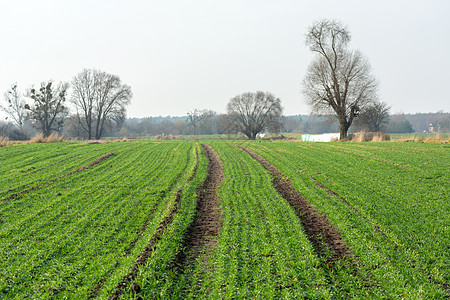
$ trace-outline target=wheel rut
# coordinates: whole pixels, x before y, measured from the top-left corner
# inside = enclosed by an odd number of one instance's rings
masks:
[[[185,251],[180,252],[177,258],[177,265],[183,269],[188,261],[192,262],[203,253],[208,253],[212,247],[216,244],[216,240],[212,238],[218,235],[221,225],[221,217],[218,211],[220,200],[216,194],[224,178],[223,165],[218,155],[210,145],[202,144],[202,147],[207,157],[209,163],[208,168],[208,173],[207,177],[198,190],[197,195],[197,210],[195,218],[188,229],[184,245]]]
[[[324,258],[327,262],[329,267],[332,267],[334,262],[340,261],[345,259],[352,260],[353,256],[350,249],[342,239],[339,232],[331,224],[326,215],[320,215],[312,208],[310,204],[292,185],[291,181],[287,178],[274,166],[261,156],[252,150],[240,145],[236,146],[248,153],[251,157],[260,162],[265,169],[269,171],[273,178],[272,182],[275,188],[280,194],[295,210],[305,230],[307,237],[320,257]]]

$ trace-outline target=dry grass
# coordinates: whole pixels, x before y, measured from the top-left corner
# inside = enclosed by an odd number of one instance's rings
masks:
[[[373,133],[369,133],[362,131],[352,136],[350,139],[351,142],[355,142],[359,143],[364,142],[379,142],[390,141],[390,137],[388,134],[381,132]]]
[[[177,135],[173,135],[169,134],[170,135],[158,135],[154,137],[154,139],[159,140],[177,140],[181,139],[181,136]]]
[[[64,136],[59,136],[59,134],[57,133],[52,133],[47,137],[44,136],[43,133],[39,133],[29,140],[29,143],[47,143],[64,142],[65,140]]]
[[[8,139],[7,137],[0,137],[0,147],[4,147],[12,144],[13,142]]]
[[[369,141],[365,138],[367,137],[366,132],[361,131],[361,132],[358,133],[353,136],[352,135],[351,142],[355,142],[359,143]]]
[[[0,137],[0,147],[9,146],[9,145],[18,144],[25,143],[23,144],[43,143],[47,143],[70,142],[85,142],[91,144],[109,143],[114,142],[128,142],[133,140],[125,137],[116,139],[106,140],[85,140],[79,141],[77,138],[73,139],[67,139],[63,136],[61,136],[57,133],[52,133],[50,136],[46,137],[41,133],[39,133],[27,141],[12,141],[5,137]]]
[[[387,134],[382,132],[378,132],[378,133],[372,136],[372,138],[371,142],[377,142],[390,141],[390,136]]]
[[[419,142],[432,143],[450,143],[450,138],[446,136],[447,135],[441,136],[438,132],[436,135],[425,137],[427,136],[411,136],[407,137],[401,136],[403,137],[394,140],[392,141],[399,142],[416,142],[421,143]]]

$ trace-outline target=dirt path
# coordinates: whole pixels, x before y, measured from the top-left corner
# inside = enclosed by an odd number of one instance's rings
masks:
[[[326,215],[321,215],[314,211],[309,202],[301,195],[297,191],[292,185],[290,179],[286,178],[280,171],[261,156],[252,150],[242,146],[238,145],[239,148],[247,152],[253,158],[262,164],[265,169],[269,171],[273,178],[273,184],[276,189],[288,202],[295,210],[302,223],[306,234],[319,256],[324,257],[328,262],[330,267],[332,262],[353,257],[350,249],[341,238],[339,233],[331,224]],[[331,248],[332,254],[329,253]]]
[[[202,147],[205,152],[209,162],[208,171],[208,175],[206,179],[200,187],[198,191],[197,202],[197,213],[195,218],[188,230],[187,237],[185,244],[188,253],[183,253],[179,259],[191,261],[195,260],[198,256],[204,252],[206,253],[216,244],[216,240],[211,238],[218,235],[221,224],[220,221],[220,216],[218,212],[220,200],[217,195],[217,191],[224,178],[223,165],[218,155],[210,145],[202,144]]]

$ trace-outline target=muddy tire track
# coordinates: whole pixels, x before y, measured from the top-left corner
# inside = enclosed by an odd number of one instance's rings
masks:
[[[118,299],[129,286],[130,286],[135,294],[137,294],[139,290],[138,285],[132,282],[134,278],[136,278],[138,274],[139,268],[145,264],[155,248],[158,242],[161,238],[167,228],[172,222],[174,218],[181,206],[180,202],[182,194],[182,191],[186,184],[190,182],[194,177],[197,171],[199,163],[198,153],[196,148],[196,164],[192,173],[180,189],[177,191],[174,205],[169,213],[162,221],[151,238],[144,250],[139,257],[135,264],[127,275],[123,277],[121,281],[117,284],[112,294],[108,299],[110,300],[114,299]]]
[[[2,202],[13,199],[20,195],[25,194],[38,189],[45,185],[47,185],[56,181],[63,178],[67,177],[76,173],[81,172],[88,168],[93,166],[107,159],[116,153],[117,152],[113,152],[100,157],[86,165],[81,167],[78,169],[74,171],[72,171],[64,175],[50,180],[46,182],[42,183],[38,185],[22,191],[17,193],[12,194],[6,198],[0,199],[0,202]]]
[[[193,262],[203,253],[209,254],[210,249],[218,242],[211,237],[217,236],[221,227],[221,215],[218,213],[220,200],[217,194],[219,188],[224,179],[223,163],[216,152],[210,145],[202,144],[202,147],[207,157],[209,163],[208,168],[208,173],[207,177],[197,191],[197,210],[193,221],[187,230],[186,237],[183,244],[182,250],[177,256],[176,263],[181,272],[185,269],[189,262]]]
[[[260,162],[265,169],[269,171],[273,178],[273,183],[275,188],[280,194],[295,210],[303,226],[308,239],[312,244],[318,255],[323,258],[328,262],[328,266],[332,267],[332,263],[346,259],[350,260],[354,257],[350,249],[342,239],[339,232],[331,224],[326,215],[320,215],[311,207],[309,202],[301,195],[297,191],[292,185],[290,179],[286,178],[278,169],[261,156],[252,150],[242,146],[238,145],[236,146],[248,153],[251,157]]]

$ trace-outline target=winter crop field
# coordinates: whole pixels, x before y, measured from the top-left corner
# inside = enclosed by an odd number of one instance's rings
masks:
[[[36,298],[41,299],[190,299],[303,299],[377,298],[436,299],[450,297],[450,144],[406,142],[359,143],[313,143],[282,141],[165,141],[144,140],[127,142],[20,144],[0,147],[0,299]]]

